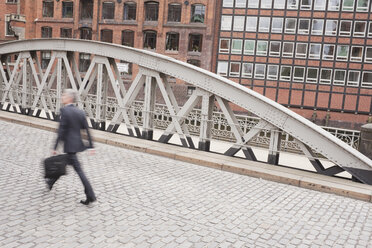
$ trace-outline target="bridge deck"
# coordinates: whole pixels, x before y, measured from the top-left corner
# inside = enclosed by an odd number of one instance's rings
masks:
[[[77,202],[84,197],[82,186],[76,174],[70,169],[68,175],[62,178],[51,192],[47,191],[43,182],[40,160],[48,155],[56,135],[50,132],[8,122],[0,121],[0,247],[32,247],[36,245],[40,247],[68,247],[87,246],[106,247],[198,247],[254,247],[283,247],[316,244],[323,247],[349,246],[372,247],[372,207],[371,203],[236,174],[117,147],[96,143],[96,156],[81,154],[80,159],[98,197],[98,201],[91,207],[83,206]]]

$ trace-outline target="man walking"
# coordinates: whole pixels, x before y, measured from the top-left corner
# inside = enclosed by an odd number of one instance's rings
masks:
[[[62,103],[66,106],[61,109],[60,122],[58,131],[58,135],[54,149],[53,154],[56,154],[56,151],[59,141],[64,141],[64,152],[67,153],[67,164],[71,164],[79,176],[84,186],[86,196],[86,200],[81,200],[80,203],[87,205],[97,200],[92,188],[82,169],[77,157],[76,153],[79,152],[84,151],[86,148],[83,143],[80,133],[81,129],[85,129],[87,133],[89,142],[89,148],[93,148],[93,146],[89,130],[88,124],[86,120],[85,113],[81,110],[74,106],[74,102],[76,104],[77,94],[74,90],[70,89],[66,89],[62,96]],[[50,190],[51,190],[54,184],[59,178],[48,179],[47,183]]]

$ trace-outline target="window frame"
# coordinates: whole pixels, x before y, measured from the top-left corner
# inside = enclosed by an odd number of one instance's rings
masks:
[[[305,80],[305,74],[306,72],[305,67],[301,66],[295,66],[293,69],[293,81],[298,82],[304,82]],[[302,70],[302,77],[297,77],[296,74],[296,70],[297,70],[300,69]]]
[[[361,86],[363,87],[372,88],[372,81],[370,82],[368,82],[364,81],[365,74],[371,74],[371,81],[372,79],[372,71],[363,71],[361,81]]]
[[[336,46],[333,44],[323,44],[323,46],[322,59],[327,60],[334,60],[335,56]],[[329,46],[329,47],[333,47],[333,53],[332,55],[326,54],[325,53],[326,49],[324,48]]]
[[[144,3],[144,21],[147,22],[158,22],[159,16],[159,2],[153,1],[148,1]]]
[[[205,23],[206,6],[203,4],[196,3],[191,5],[191,14],[190,23]],[[201,7],[201,10],[196,10],[197,7]],[[202,12],[199,14],[194,12]]]
[[[340,21],[339,36],[342,36],[347,37],[351,36],[352,27],[353,25],[352,26],[352,21],[348,20],[342,20]],[[342,30],[343,24],[344,23],[350,23],[350,29],[351,30],[347,31]]]
[[[166,34],[165,51],[169,52],[174,51],[179,51],[179,42],[180,34],[178,32],[174,32],[170,31],[172,32],[167,32]],[[168,48],[173,48],[174,42],[175,39],[177,43],[175,49],[170,49]]]
[[[282,56],[285,57],[291,57],[291,59],[294,55],[295,45],[294,47],[294,42],[283,42],[282,49]],[[286,44],[290,44],[292,47],[292,51],[291,53],[285,52],[285,50]]]
[[[70,1],[63,1],[62,4],[62,18],[73,18],[74,16],[74,2]],[[71,13],[68,15],[67,13],[69,8],[71,8]],[[66,6],[66,5],[70,5],[71,6]]]
[[[266,69],[266,64],[255,64],[254,73],[254,78],[257,79],[265,79]],[[262,67],[263,68],[263,72],[264,73],[260,74],[257,73],[258,67]]]
[[[190,33],[188,39],[189,37],[188,46],[188,52],[196,52],[200,53],[202,52],[203,42],[203,35],[198,33]],[[196,51],[193,47],[195,46],[192,43],[192,37],[197,37],[195,36],[199,36],[199,46],[197,46],[197,50]]]
[[[277,65],[269,64],[267,67],[267,77],[265,77],[269,80],[278,80],[279,69],[279,65]],[[276,68],[276,72],[275,75],[271,74],[270,73],[271,69],[270,71],[271,68]]]
[[[364,50],[363,51],[364,47],[362,46],[351,46],[350,59],[350,61],[355,62],[362,62],[363,58]],[[356,57],[353,56],[353,50],[354,48],[358,48],[361,49],[360,56]]]
[[[242,78],[252,78],[253,76],[254,71],[253,67],[253,63],[243,63],[242,66]],[[251,72],[249,73],[245,72],[245,68],[247,68],[244,66],[250,66]]]
[[[231,42],[231,54],[242,54],[243,48],[243,40],[241,39],[232,39]],[[239,49],[234,49],[234,43],[237,43],[237,45],[240,41],[240,49],[238,48]]]
[[[227,77],[228,74],[229,64],[227,61],[218,61],[217,66],[217,73],[218,75]],[[221,69],[225,69],[225,71],[222,71],[222,74],[221,71]],[[224,65],[223,67],[220,65]]]
[[[314,0],[314,11],[324,11],[326,10],[327,2],[326,0]],[[322,5],[319,5],[317,1],[321,1],[325,4]]]
[[[224,38],[220,38],[219,47],[219,53],[229,53],[230,51],[230,46],[231,40],[229,39]],[[227,49],[221,48],[222,41],[227,41],[228,47]]]
[[[143,49],[154,50],[156,50],[157,44],[157,32],[153,30],[144,30],[143,33]],[[155,37],[154,47],[152,47],[150,46],[148,41],[152,41],[150,40],[154,38]],[[152,37],[148,37],[148,35],[156,35]]]
[[[233,19],[231,15],[222,15],[221,18],[221,31],[231,31],[232,29],[232,23],[233,23],[232,21]],[[225,29],[228,28],[227,25],[228,24],[230,25],[229,29]],[[228,23],[226,24],[224,26],[224,23]]]
[[[350,46],[348,45],[337,45],[336,56],[336,60],[341,61],[347,61],[349,56],[350,50]],[[341,47],[347,47],[347,54],[348,55],[344,56],[339,55],[339,49],[343,48]]]
[[[236,62],[232,61],[231,63],[230,61],[229,68],[229,77],[240,77],[241,68],[241,64],[240,62]],[[232,72],[232,65],[238,65],[239,70],[236,72]]]
[[[367,28],[367,22],[365,21],[354,21],[353,37],[365,37]],[[358,32],[356,31],[356,27],[358,23],[363,23],[364,25],[364,32]]]
[[[245,40],[244,43],[243,54],[246,55],[253,55],[255,54],[256,46],[256,41],[254,40]],[[253,48],[251,54],[250,52],[246,52],[250,50],[245,49],[247,48],[247,43],[253,43]]]
[[[360,83],[360,73],[361,75],[360,71],[354,70],[349,70],[348,73],[347,82],[347,86],[358,87]],[[351,73],[356,73],[358,74],[358,78],[357,81],[351,81],[350,79]]]
[[[295,57],[298,58],[302,58],[306,59],[307,57],[307,53],[309,48],[308,43],[298,43],[296,44],[296,48]],[[305,53],[298,53],[299,45],[305,45]]]
[[[292,10],[297,10],[299,6],[299,1],[297,0],[287,0],[287,9]],[[290,4],[289,1],[295,1],[295,4]]]
[[[298,22],[298,34],[302,34],[309,35],[310,33],[310,19],[299,19]],[[306,31],[306,29],[300,29],[301,23],[302,22],[306,22],[308,23],[308,27]]]
[[[256,55],[259,56],[267,56],[268,52],[268,41],[261,40],[257,40],[256,49]],[[261,44],[266,44],[266,51],[262,51],[264,50],[260,51],[258,50],[260,45]]]
[[[123,20],[126,21],[136,21],[137,15],[137,4],[134,2],[125,2],[123,5]],[[131,17],[133,13],[132,14],[131,10],[132,12],[134,7],[134,19],[129,18]]]
[[[42,3],[42,17],[53,18],[54,16],[54,1],[52,0],[44,0]],[[46,14],[46,6],[45,6],[46,4],[50,4],[53,5],[48,7],[51,8],[51,12],[52,10],[51,14],[47,15]]]
[[[336,36],[338,31],[338,20],[330,19],[328,20],[326,20],[325,31],[324,30],[325,35],[334,36]],[[335,25],[336,29],[331,31],[328,31],[327,27],[330,26],[327,24],[332,22],[337,24]]]
[[[319,68],[311,67],[307,67],[306,74],[306,83],[318,83],[319,75]],[[316,77],[314,81],[314,78],[309,78],[309,71],[311,70],[316,70],[317,74],[316,72]]]
[[[312,21],[311,34],[314,35],[323,35],[324,31],[324,20],[322,19],[313,19]],[[319,22],[323,23],[321,25],[321,29],[314,29],[315,26],[316,28],[315,22]]]
[[[297,19],[295,18],[286,18],[284,30],[285,33],[290,34],[295,34],[296,32],[297,23]],[[290,21],[294,21],[294,26],[293,30],[292,28],[289,28],[291,29],[287,28],[287,23]]]
[[[111,1],[105,1],[103,2],[102,3],[102,20],[114,20],[115,18],[115,2]],[[112,9],[113,13],[107,13],[108,10],[107,9],[105,13],[104,8],[105,10],[104,6],[109,6],[110,4],[111,6],[111,11]],[[109,7],[105,7],[107,8]],[[111,17],[113,18],[110,18]]]
[[[280,56],[281,52],[281,42],[279,41],[270,41],[269,52],[269,56],[278,57]],[[279,44],[279,48],[278,51],[272,51],[273,43],[275,43]]]
[[[364,47],[366,48],[365,51],[365,55],[364,62],[368,63],[372,63],[372,47]],[[368,54],[368,50],[371,50],[371,56],[369,59]]]
[[[359,7],[359,2],[362,0],[357,0],[356,7],[356,11],[359,12],[368,12],[370,5],[370,0],[367,0],[367,6],[365,7]]]
[[[235,0],[235,7],[238,8],[246,8],[247,4],[247,0]],[[239,1],[241,2],[238,2]]]
[[[270,26],[271,18],[269,17],[264,16],[260,16],[258,20],[258,32],[267,33],[271,32],[270,31]],[[268,20],[266,21],[268,22],[263,24],[268,24],[264,26],[265,25],[260,26],[262,25],[260,24],[264,22],[261,22],[261,20]]]
[[[308,55],[309,59],[320,59],[321,55],[320,57],[322,49],[322,45],[317,43],[310,43]],[[312,53],[312,48],[315,47],[319,47],[319,53],[315,54],[316,53]]]
[[[319,83],[322,84],[331,84],[332,78],[333,70],[329,68],[321,68],[320,72]],[[330,71],[330,74],[329,79],[324,79],[322,78],[323,74],[323,71]]]
[[[280,69],[280,80],[285,81],[290,81],[292,76],[292,66],[284,65],[282,65]],[[284,69],[289,69],[289,75],[283,75]]]
[[[311,10],[312,8],[312,0],[306,0],[311,2],[309,3],[311,4],[303,4],[303,1],[305,0],[300,0],[300,10]]]
[[[256,16],[247,16],[246,19],[246,26],[245,31],[252,32],[257,32],[258,24],[258,17]],[[248,20],[256,20],[252,22],[251,22]],[[252,25],[253,24],[255,25]]]
[[[347,76],[346,70],[342,69],[335,69],[333,75],[333,84],[336,85],[345,85],[346,79],[346,74]],[[343,80],[336,79],[337,73],[339,72],[343,72],[344,76],[343,74]]]
[[[345,7],[345,2],[349,0],[343,0],[342,3],[342,11],[352,11],[350,12],[354,11],[355,7],[355,2],[354,0],[350,0],[353,1],[353,3],[352,7],[348,6],[349,7]]]
[[[283,33],[283,28],[284,18],[274,17],[272,18],[271,31],[273,33]],[[274,27],[274,26],[279,23],[280,23],[280,27]]]
[[[341,0],[329,0],[328,2],[328,6],[327,10],[330,11],[339,11],[341,7]],[[338,6],[336,5],[330,5],[335,2],[332,1],[339,1]]]
[[[233,24],[233,31],[244,31],[245,27],[244,28],[245,22],[246,17],[245,16],[241,16],[235,15],[233,19],[234,19]]]

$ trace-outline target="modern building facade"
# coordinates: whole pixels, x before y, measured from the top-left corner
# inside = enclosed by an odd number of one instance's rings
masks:
[[[372,22],[371,10],[372,6],[369,0],[223,0],[220,29],[218,33],[218,54],[215,68],[217,73],[254,90],[286,106],[308,118],[323,125],[328,124],[354,128],[356,123],[365,123],[371,119],[372,105]]]

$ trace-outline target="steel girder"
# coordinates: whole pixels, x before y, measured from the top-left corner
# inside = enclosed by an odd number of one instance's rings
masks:
[[[364,183],[372,184],[372,161],[368,158],[313,123],[275,102],[249,89],[210,72],[183,62],[153,52],[101,42],[69,39],[35,39],[10,42],[0,44],[0,55],[27,52],[44,51],[88,53],[110,60],[112,65],[113,59],[123,60],[138,65],[143,68],[153,72],[157,82],[161,81],[161,75],[165,74],[180,79],[193,85],[207,94],[194,96],[195,100],[200,96],[204,104],[211,104],[213,99],[209,97],[214,95],[233,126],[236,121],[231,110],[227,107],[229,102],[237,105],[256,115],[262,119],[258,125],[271,127],[273,138],[270,144],[270,154],[269,163],[277,164],[279,134],[276,130],[283,130],[292,136],[300,143],[305,153],[313,163],[315,168],[324,174],[332,174],[321,166],[311,153],[309,148],[319,153],[345,170]],[[238,130],[233,130],[238,142],[225,153],[229,154],[236,153],[236,149],[242,149],[247,137],[251,137],[257,134],[257,130],[253,129],[245,135]],[[149,95],[153,94],[153,82],[149,79],[143,77],[139,79]],[[175,118],[172,129],[176,129],[185,144],[182,123],[181,118]],[[151,136],[151,116],[145,116],[145,137]],[[124,118],[127,125],[133,116],[122,106],[120,113]],[[65,56],[59,56],[57,67],[58,80],[60,80],[62,59],[67,64]],[[4,83],[9,91],[9,81],[2,68],[0,78]],[[150,111],[153,107],[153,98],[145,99],[145,108]],[[210,105],[202,106],[204,118],[210,115]],[[130,88],[127,94],[123,97],[123,101],[129,103],[135,98],[129,94]],[[45,106],[48,96],[37,92]],[[255,159],[249,149],[243,149],[246,156]],[[121,98],[120,93],[124,94],[123,90],[114,88],[116,96]],[[191,108],[176,110],[178,114],[187,112]],[[46,84],[44,76],[39,84]],[[109,67],[107,60],[100,63]],[[162,92],[168,92],[166,83]],[[9,95],[9,100],[14,103],[13,96]],[[80,88],[81,96],[84,96],[84,90]],[[206,132],[200,140],[209,136]],[[205,126],[202,130],[209,130],[209,126]],[[138,93],[138,87],[131,90]],[[336,169],[331,170],[335,173],[340,171]],[[97,80],[102,83],[102,77]],[[67,76],[72,77],[70,71]],[[162,139],[169,140],[167,136]],[[16,77],[13,73],[10,77]],[[117,115],[115,120],[120,119]],[[196,104],[192,102],[189,106]],[[102,71],[102,66],[98,70]],[[95,110],[99,114],[100,110]]]

